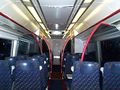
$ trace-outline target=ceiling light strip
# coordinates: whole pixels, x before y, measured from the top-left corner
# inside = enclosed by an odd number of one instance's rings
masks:
[[[94,0],[84,0],[84,3],[90,3]]]
[[[75,24],[70,24],[70,27],[69,25],[68,30],[70,30],[74,25]]]
[[[93,3],[93,0],[84,0],[82,4],[82,5],[81,5],[79,10],[75,16],[72,22],[72,23],[76,23],[83,14],[88,8],[90,5],[92,1]],[[86,4],[84,3],[89,3],[89,6],[87,7],[81,7],[83,4]]]
[[[40,25],[45,31],[46,29],[46,28],[43,23],[40,23]]]
[[[80,17],[86,9],[87,8],[80,8],[78,12],[72,22],[73,23],[77,22]]]
[[[30,2],[30,0],[22,0],[25,2]]]
[[[27,6],[27,7],[32,14],[39,23],[42,22],[35,9],[31,6]]]

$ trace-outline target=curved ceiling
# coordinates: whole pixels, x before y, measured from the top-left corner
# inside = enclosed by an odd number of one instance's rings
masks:
[[[92,26],[99,21],[113,12],[119,9],[120,9],[120,5],[119,0],[53,0],[55,1],[51,0],[2,0],[0,3],[1,6],[0,7],[1,12],[5,13],[6,14],[13,19],[25,27],[34,32],[39,31],[38,33],[41,32],[47,36],[47,37],[51,35],[52,37],[57,38],[58,35],[60,39],[63,35],[66,37],[70,35],[74,35],[75,31],[76,32],[75,36],[76,35],[81,32],[87,29]],[[114,21],[119,21],[120,14],[116,15],[118,16],[112,18],[112,19],[105,22],[110,23],[111,23]],[[38,19],[37,17],[36,19],[34,15],[36,14],[30,14],[32,13],[28,10],[28,6],[29,7],[35,10],[37,13],[36,12]],[[55,31],[61,31],[58,33],[60,34],[51,33]],[[38,18],[42,21],[40,21],[39,23]],[[53,35],[55,34],[55,36]],[[66,33],[63,33],[64,32]]]

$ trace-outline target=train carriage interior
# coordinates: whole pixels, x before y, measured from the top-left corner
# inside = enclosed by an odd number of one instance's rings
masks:
[[[120,0],[0,0],[0,90],[120,90]]]

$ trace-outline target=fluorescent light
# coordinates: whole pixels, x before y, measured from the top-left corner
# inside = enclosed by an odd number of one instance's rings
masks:
[[[46,29],[44,25],[45,24],[40,23],[41,27],[45,30]]]
[[[75,29],[77,30],[80,29],[81,26],[83,26],[83,23],[79,24]]]
[[[59,59],[61,57],[59,56],[54,56],[55,59]]]
[[[74,25],[75,24],[70,24],[70,27],[69,25],[68,30],[70,30]]]
[[[22,0],[25,2],[30,2],[30,0]]]
[[[61,38],[65,38],[65,34],[64,36]]]
[[[38,22],[41,22],[41,20],[36,11],[32,6],[27,6],[27,7],[32,14]]]
[[[92,11],[88,16],[89,17],[86,17],[84,21],[86,22],[87,21],[95,16],[99,11],[103,9],[102,7],[104,7],[106,3],[107,5],[108,1],[110,4],[112,0],[104,0],[101,4]]]
[[[55,24],[55,28],[58,29],[59,25],[57,24]]]
[[[79,34],[75,29],[74,32],[74,36],[78,35]]]
[[[51,37],[48,33],[48,37],[51,38]]]
[[[35,34],[39,36],[40,32],[39,30],[36,30]]]
[[[64,32],[64,35],[66,35],[69,31],[68,30]]]
[[[84,12],[86,8],[80,8],[72,22],[72,23],[76,22],[83,13]]]
[[[28,17],[24,14],[22,10],[18,8],[15,4],[12,4],[12,8],[20,15],[25,19],[29,21],[30,21]]]
[[[85,0],[84,3],[90,3],[94,0]]]
[[[38,29],[38,28],[35,24],[31,22],[31,25],[37,29]]]
[[[53,31],[52,34],[55,35],[61,35],[63,33],[60,31]]]

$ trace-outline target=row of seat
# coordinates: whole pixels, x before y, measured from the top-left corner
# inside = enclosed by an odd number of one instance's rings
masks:
[[[7,60],[0,60],[0,90],[45,90],[46,86],[47,86],[48,76],[48,62],[47,58],[43,55],[43,56],[24,57],[24,58],[19,57],[19,60],[18,57],[11,57],[5,59]]]
[[[63,63],[64,68],[63,66],[63,73],[64,71],[65,75],[70,74],[72,74],[73,71],[71,69],[73,68],[71,68],[73,65],[74,60],[75,61],[79,61],[81,54],[82,53],[71,54],[69,53],[65,53]]]
[[[84,62],[80,63],[79,61],[75,61],[74,64],[74,68],[73,77],[72,81],[71,90],[120,90],[120,62],[109,62],[104,64],[103,78],[101,78],[100,69],[100,67],[98,63],[92,62]]]
[[[63,73],[64,71],[64,76],[68,77],[66,78],[68,79],[64,78],[66,79],[66,83],[68,87],[71,87],[71,90],[120,90],[120,62],[109,62],[104,64],[103,70],[101,70],[101,68],[98,63],[92,62],[90,62],[90,60],[85,61],[81,63],[80,64],[79,58],[80,54],[71,54],[67,53],[64,57],[64,69]]]

